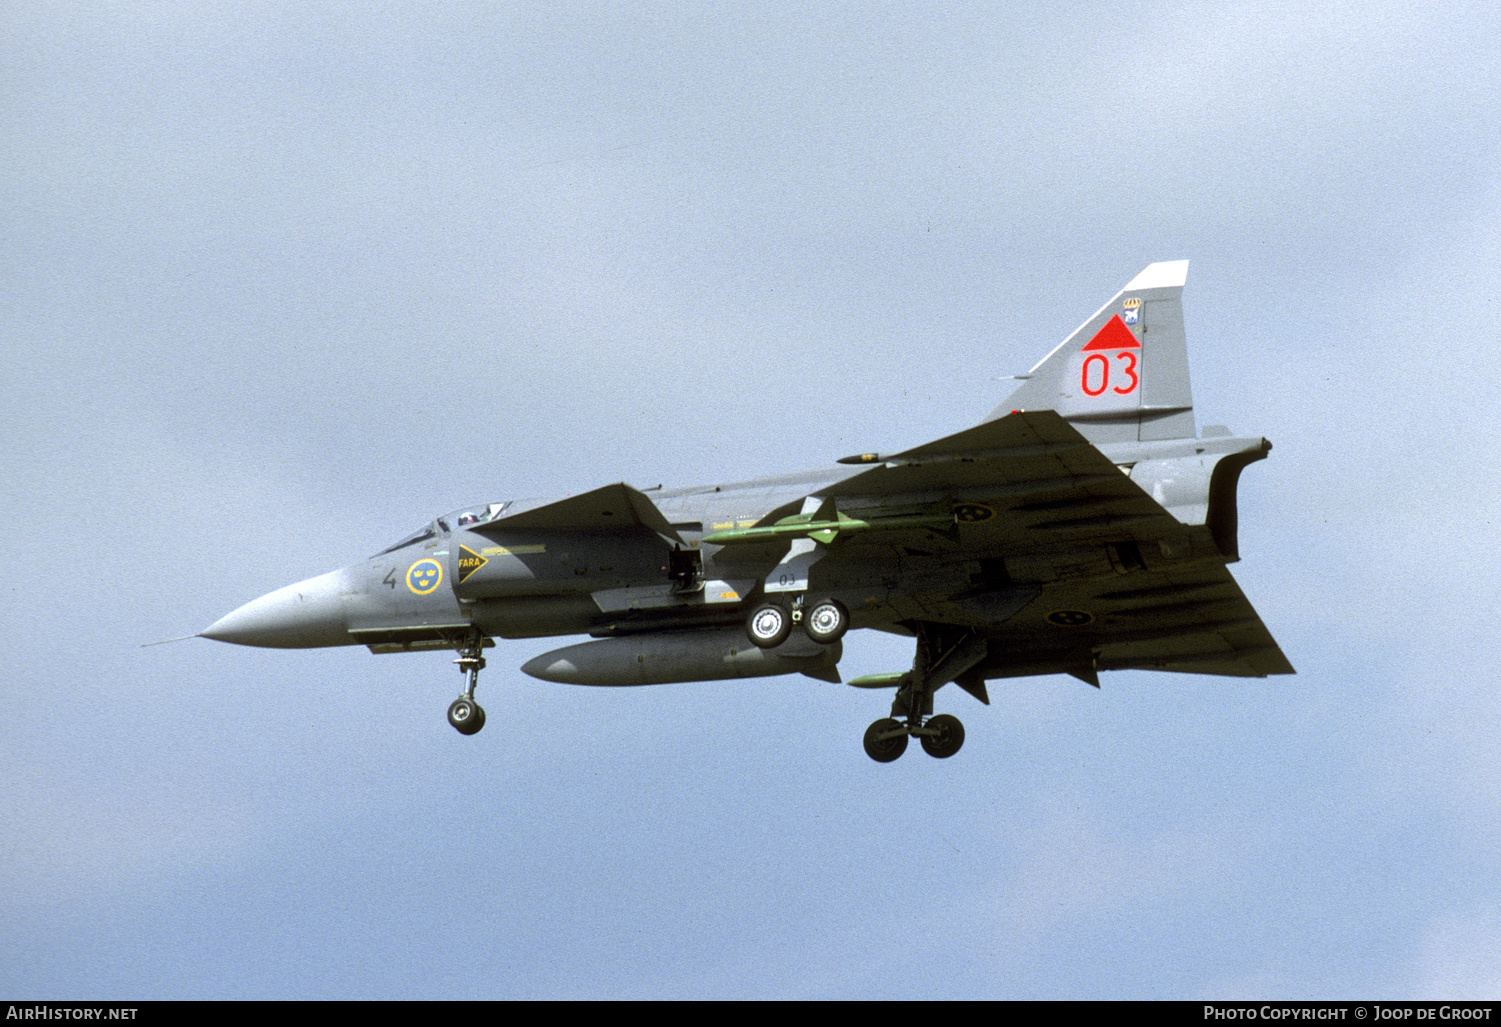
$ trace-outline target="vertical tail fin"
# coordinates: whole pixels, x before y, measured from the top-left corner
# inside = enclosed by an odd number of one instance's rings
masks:
[[[1191,438],[1196,437],[1181,299],[1189,262],[1183,261],[1153,263],[1023,377],[1022,385],[986,419],[990,421],[1016,410],[1054,409],[1094,444]]]

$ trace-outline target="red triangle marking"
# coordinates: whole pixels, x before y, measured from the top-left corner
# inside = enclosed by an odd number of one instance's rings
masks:
[[[1119,315],[1114,315],[1083,348],[1083,351],[1141,348],[1134,335]]]

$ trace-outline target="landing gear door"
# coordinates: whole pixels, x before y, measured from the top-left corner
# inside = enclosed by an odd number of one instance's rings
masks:
[[[694,549],[685,549],[676,545],[668,554],[668,577],[672,581],[674,593],[684,594],[702,591],[704,586],[701,551]]]

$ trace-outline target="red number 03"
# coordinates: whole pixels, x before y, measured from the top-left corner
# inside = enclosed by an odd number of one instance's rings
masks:
[[[1110,385],[1110,360],[1104,353],[1095,352],[1088,355],[1083,363],[1081,373],[1081,387],[1083,392],[1091,397],[1102,395]],[[1131,350],[1119,350],[1114,353],[1115,358],[1124,365],[1118,370],[1127,377],[1127,384],[1115,386],[1112,391],[1121,395],[1126,395],[1135,391],[1139,383],[1139,377],[1137,371],[1137,354]],[[1097,379],[1097,383],[1092,386],[1092,378]],[[1098,361],[1097,369],[1090,367]]]

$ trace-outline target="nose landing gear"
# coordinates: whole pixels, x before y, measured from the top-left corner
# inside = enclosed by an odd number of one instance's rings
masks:
[[[485,713],[474,697],[479,671],[487,665],[483,655],[484,638],[476,631],[469,636],[454,663],[458,665],[461,672],[467,674],[466,690],[449,706],[447,715],[449,724],[463,735],[473,735],[483,728],[486,720]]]

